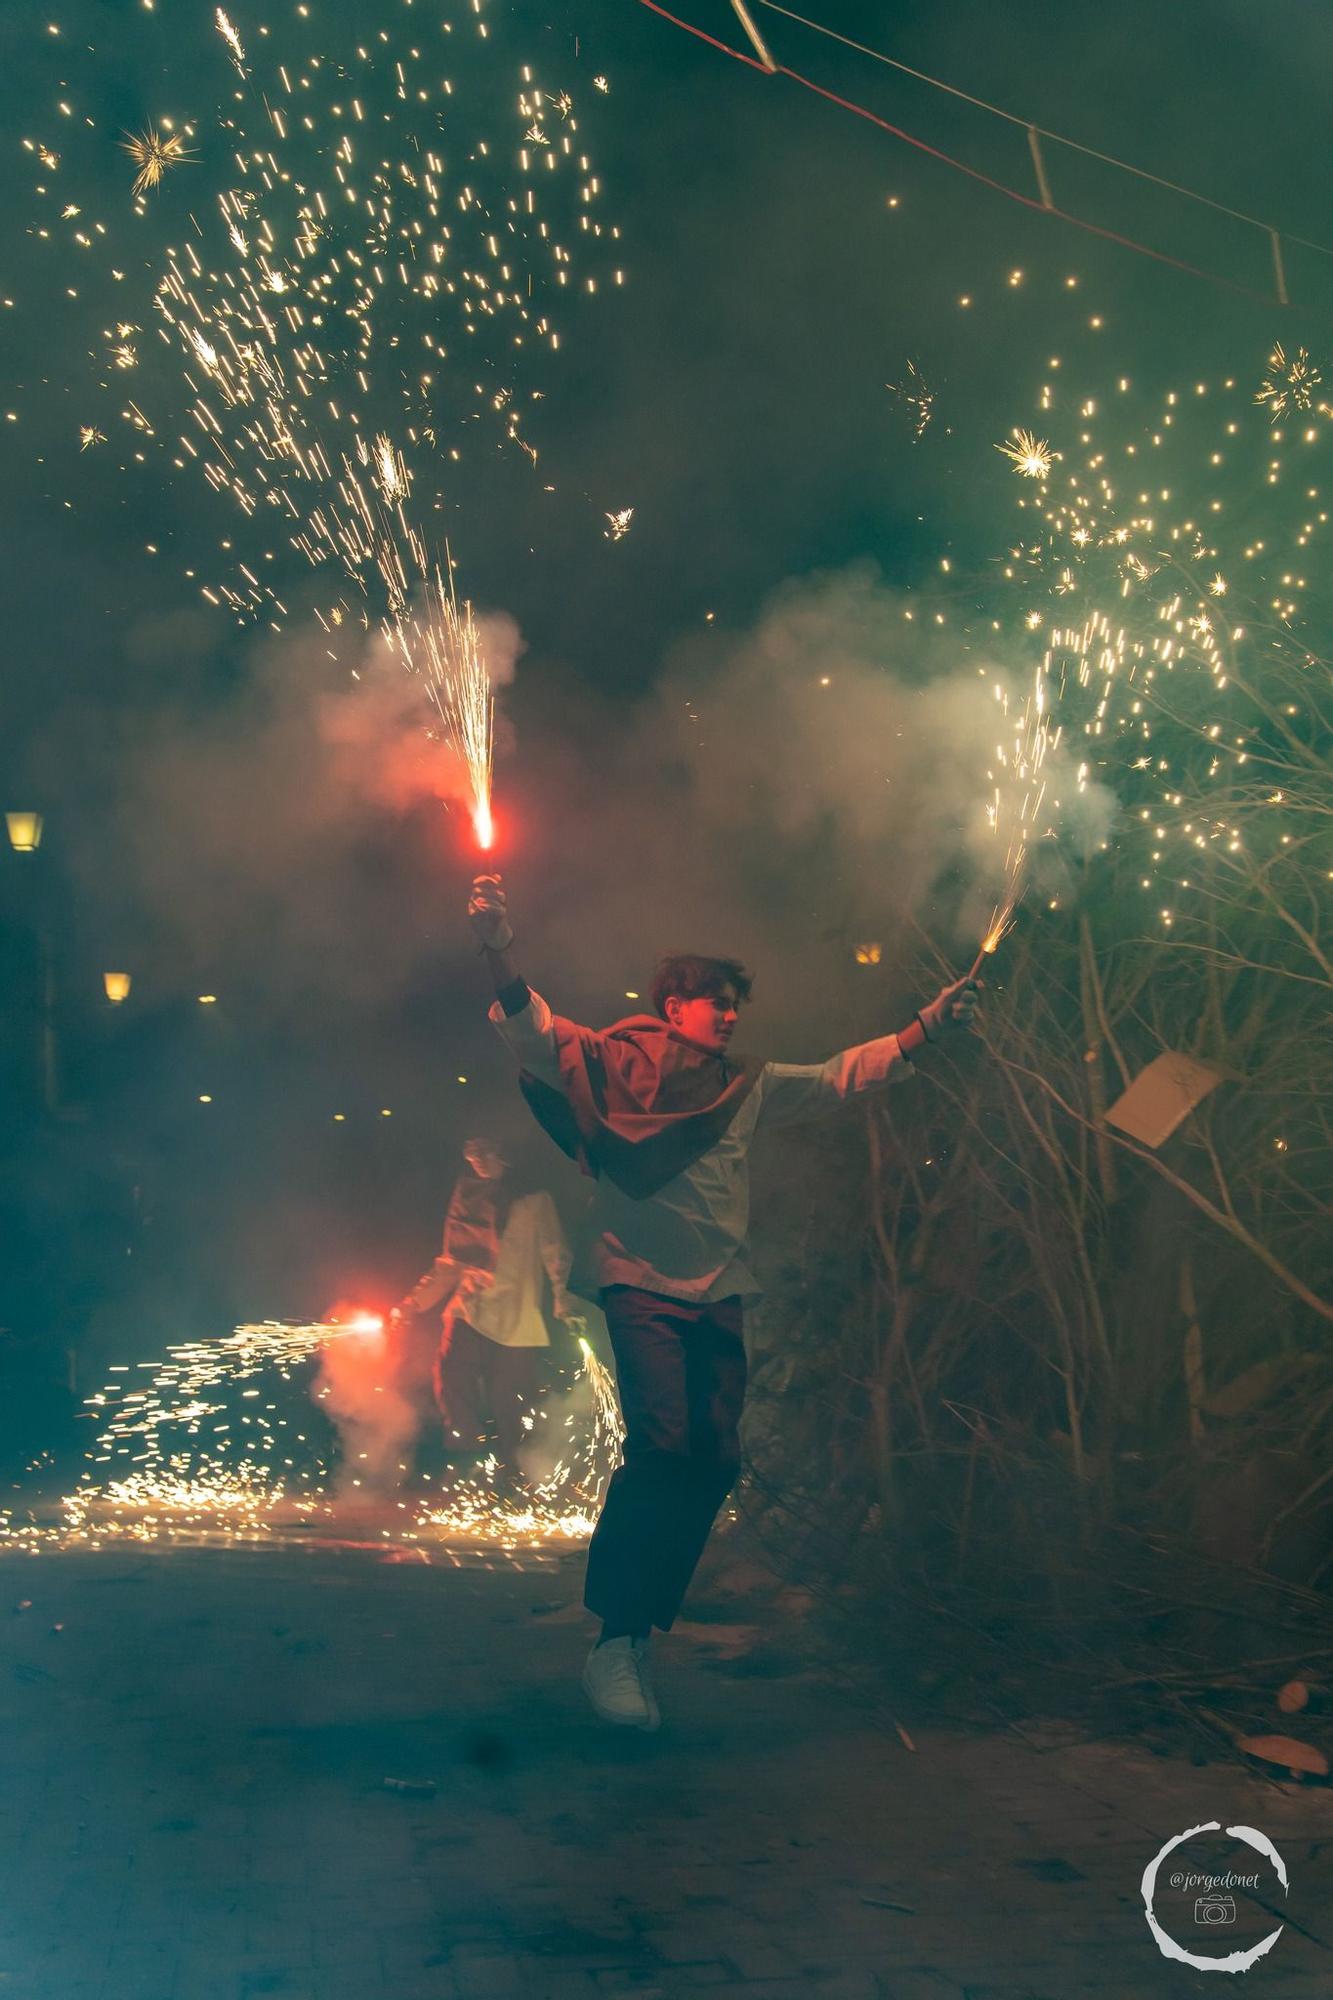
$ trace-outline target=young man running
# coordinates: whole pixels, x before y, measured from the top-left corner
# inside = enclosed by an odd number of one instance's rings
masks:
[[[729,1055],[732,1034],[752,981],[737,960],[680,955],[661,961],[651,995],[655,1011],[596,1032],[554,1015],[518,972],[503,882],[488,874],[474,881],[467,915],[491,968],[496,997],[489,1016],[520,1063],[523,1094],[544,1129],[596,1180],[594,1272],[611,1337],[626,1433],[622,1465],[613,1474],[589,1549],[584,1602],[604,1623],[584,1669],[583,1686],[597,1714],[610,1723],[655,1730],[661,1720],[644,1661],[650,1630],[671,1628],[716,1516],[741,1467],[738,1428],[746,1382],[742,1303],[759,1289],[748,1267],[749,1149],[756,1132],[841,1103],[853,1094],[907,1077],[923,1048],[972,1023],[978,983],[968,978],[948,986],[903,1030],[837,1054],[821,1065],[788,1065]]]

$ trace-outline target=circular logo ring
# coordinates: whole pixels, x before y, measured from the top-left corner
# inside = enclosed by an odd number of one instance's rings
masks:
[[[1281,1925],[1247,1950],[1239,1950],[1220,1958],[1203,1956],[1189,1952],[1167,1934],[1155,1916],[1153,1902],[1160,1865],[1172,1851],[1197,1835],[1221,1830],[1219,1821],[1211,1821],[1190,1829],[1168,1840],[1145,1868],[1141,1881],[1141,1888],[1147,1921],[1160,1950],[1165,1957],[1201,1970],[1234,1973],[1248,1970],[1274,1947],[1285,1926]],[[1242,1825],[1225,1828],[1227,1835],[1252,1847],[1272,1864],[1286,1894],[1290,1889],[1283,1859],[1269,1838],[1258,1830]]]

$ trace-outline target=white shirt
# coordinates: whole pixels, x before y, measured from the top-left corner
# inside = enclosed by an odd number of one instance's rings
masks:
[[[758,1296],[760,1289],[749,1267],[749,1148],[760,1125],[768,1129],[836,1105],[862,1090],[900,1080],[914,1071],[892,1034],[837,1054],[822,1065],[767,1064],[720,1140],[649,1198],[636,1201],[602,1174],[597,1181],[592,1215],[597,1233],[593,1274],[599,1289],[622,1283],[700,1304],[732,1296]],[[533,991],[522,1011],[507,1018],[497,1000],[488,1016],[523,1067],[542,1082],[562,1089],[550,1007]]]
[[[545,1272],[558,1299],[563,1290],[572,1260],[551,1196],[544,1191],[515,1198],[500,1238],[495,1272],[458,1264],[443,1254],[408,1296],[412,1307],[422,1311],[438,1301],[451,1286],[447,1311],[499,1345],[511,1347],[543,1347],[549,1345],[549,1334],[542,1308],[542,1277]]]

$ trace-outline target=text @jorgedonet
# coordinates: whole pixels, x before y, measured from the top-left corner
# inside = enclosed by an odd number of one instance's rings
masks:
[[[1172,1874],[1169,1880],[1171,1887],[1184,1890],[1201,1889],[1207,1892],[1224,1889],[1237,1888],[1257,1889],[1259,1882],[1259,1873],[1244,1876],[1229,1871],[1222,1875],[1209,1875],[1179,1872]]]

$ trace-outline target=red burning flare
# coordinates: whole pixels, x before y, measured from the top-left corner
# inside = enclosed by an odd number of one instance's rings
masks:
[[[339,1326],[348,1333],[368,1338],[383,1335],[386,1320],[382,1314],[353,1302],[339,1300],[324,1316],[326,1324]]]

